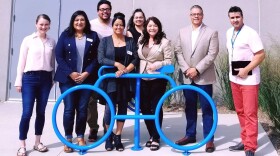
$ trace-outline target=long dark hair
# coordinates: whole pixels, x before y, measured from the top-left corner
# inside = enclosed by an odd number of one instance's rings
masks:
[[[142,13],[144,18],[144,23],[146,20],[146,18],[144,12],[143,13],[142,9],[138,8],[136,9],[135,9],[133,13],[128,22],[127,27],[127,31],[129,28],[133,28],[135,25],[133,21],[134,17],[137,12],[141,12]]]
[[[79,15],[84,17],[85,19],[85,27],[83,31],[85,34],[89,34],[91,32],[90,23],[86,13],[84,11],[80,10],[77,11],[72,14],[71,19],[69,25],[65,30],[66,31],[67,31],[69,36],[74,36],[75,34],[75,29],[73,25],[76,17],[79,16]]]
[[[147,26],[150,21],[153,21],[158,27],[158,31],[154,38],[155,44],[160,44],[160,43],[162,39],[162,38],[166,38],[166,34],[162,31],[162,25],[158,18],[154,17],[149,17],[145,23],[144,25],[143,36],[141,40],[139,42],[140,44],[147,45],[149,41],[149,37],[150,38],[148,31],[147,33]]]

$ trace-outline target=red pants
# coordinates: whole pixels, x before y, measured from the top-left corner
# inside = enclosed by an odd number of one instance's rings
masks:
[[[241,128],[241,135],[242,143],[243,143],[245,147],[245,151],[247,150],[256,151],[257,147],[258,127],[258,95],[259,85],[241,85],[231,82],[231,86],[234,104],[239,120]]]

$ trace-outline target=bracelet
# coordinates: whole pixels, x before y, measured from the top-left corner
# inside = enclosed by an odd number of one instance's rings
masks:
[[[126,68],[122,71],[125,73],[128,73],[127,69]]]

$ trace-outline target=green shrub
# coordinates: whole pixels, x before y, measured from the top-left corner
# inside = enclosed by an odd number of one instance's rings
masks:
[[[268,50],[267,53],[266,57],[264,61],[261,65],[261,79],[259,95],[259,105],[261,109],[267,113],[271,120],[274,124],[277,130],[280,131],[280,66],[279,57],[276,56],[272,54]]]
[[[228,109],[233,110],[234,110],[234,106],[233,102],[232,95],[229,78],[229,68],[228,55],[224,53],[220,53],[220,55],[218,55],[216,63],[216,71],[218,84],[219,84],[218,88],[220,88],[220,96],[223,102],[223,103]]]
[[[261,72],[261,81],[259,91],[259,108],[265,112],[269,117],[274,124],[276,129],[280,132],[280,57],[276,55],[280,48],[275,48],[270,51],[266,51],[266,57],[264,61],[260,64]],[[220,95],[224,104],[229,110],[234,110],[234,106],[231,91],[229,79],[228,74],[229,76],[229,71],[228,56],[222,53],[218,56],[216,64],[216,72],[218,76],[218,82],[220,86]]]

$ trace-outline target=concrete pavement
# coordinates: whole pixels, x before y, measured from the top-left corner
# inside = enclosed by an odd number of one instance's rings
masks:
[[[105,150],[104,143],[93,149],[91,149],[84,155],[105,156],[119,155],[126,156],[138,156],[142,155],[149,156],[175,156],[183,155],[181,151],[178,151],[172,148],[163,142],[161,142],[161,148],[157,151],[152,151],[148,148],[144,147],[145,143],[149,138],[144,122],[141,119],[141,129],[140,134],[141,136],[140,143],[144,150],[134,151],[129,148],[133,147],[134,120],[126,120],[125,126],[123,131],[122,140],[126,149],[122,152],[114,150],[109,152]],[[213,153],[204,153],[205,146],[191,152],[190,156],[241,156],[245,155],[243,151],[239,152],[232,152],[228,151],[228,147],[236,144],[240,142],[239,135],[240,128],[236,114],[218,114],[218,124],[215,136],[216,151]],[[18,134],[18,127],[22,110],[20,102],[13,102],[9,101],[9,102],[0,103],[0,139],[1,137],[0,146],[0,155],[5,156],[11,156],[15,155],[19,147]],[[40,153],[33,150],[34,140],[34,126],[35,112],[34,110],[30,125],[27,142],[27,150],[29,156],[78,156],[79,154],[77,151],[69,154],[63,152],[63,145],[53,131],[51,117],[54,103],[50,102],[47,107],[46,114],[46,119],[44,131],[42,137],[42,141],[49,149],[49,151],[45,153]],[[184,113],[180,112],[165,112],[162,129],[164,133],[170,140],[174,141],[181,138],[183,136],[186,123]],[[278,156],[277,153],[263,128],[259,125],[259,133],[258,140],[259,146],[255,156]],[[60,105],[57,116],[57,121],[60,132],[63,134],[62,119],[63,105]],[[200,123],[197,128],[197,141],[202,140],[201,114],[199,114],[198,123]],[[99,115],[99,124],[102,125],[101,122],[103,116],[104,106],[98,105]],[[98,134],[100,138],[103,133],[103,129],[101,127]],[[86,139],[88,135],[88,129],[86,132]]]

